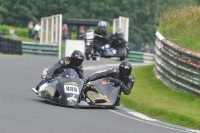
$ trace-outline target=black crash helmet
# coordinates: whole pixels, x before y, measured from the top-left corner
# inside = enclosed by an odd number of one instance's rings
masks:
[[[119,67],[119,71],[121,76],[126,77],[127,77],[131,74],[132,68],[132,66],[130,62],[126,60],[124,60],[120,63]]]
[[[118,38],[120,38],[124,36],[123,30],[122,29],[118,29],[116,32],[117,39]]]
[[[71,57],[70,60],[71,58],[71,63],[76,66],[79,67],[82,63],[84,59],[84,56],[82,52],[78,50],[74,50],[72,54],[71,53]]]

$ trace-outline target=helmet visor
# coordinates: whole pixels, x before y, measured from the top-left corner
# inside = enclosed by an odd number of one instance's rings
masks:
[[[130,67],[126,67],[128,66],[124,67],[123,72],[122,70],[122,74],[126,77],[130,75],[131,71]]]
[[[103,30],[101,31],[105,30],[105,27],[100,27],[100,30]]]
[[[76,66],[80,66],[82,64],[83,60],[83,58],[82,57],[78,57],[72,60],[73,62]]]

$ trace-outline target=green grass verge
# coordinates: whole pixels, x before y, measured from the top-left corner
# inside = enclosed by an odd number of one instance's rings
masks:
[[[160,24],[156,27],[159,32],[168,40],[169,40],[174,43],[183,48],[200,53],[200,37],[199,39],[200,33],[200,22],[199,24],[200,18],[200,7],[196,5],[195,6],[191,5],[189,6],[181,5],[181,6],[175,9],[172,9],[166,10],[160,14],[159,18],[156,18],[157,23],[159,23]]]
[[[126,96],[127,95],[122,94],[121,103],[122,104],[127,107],[147,115],[147,116],[164,121],[175,124],[180,125],[187,127],[196,129],[200,129],[200,99],[196,96],[191,94],[176,90],[173,90],[168,87],[161,82],[161,81],[157,79],[153,71],[154,67],[153,65],[148,65],[150,66],[146,66],[135,68],[133,69],[132,73],[134,74],[135,78],[135,82],[134,86],[130,95]]]
[[[19,36],[19,37],[15,39],[10,35],[4,35],[6,36],[2,36],[4,37],[16,40],[20,40],[26,42],[31,42],[40,43],[40,41],[38,40],[33,39],[26,37]]]

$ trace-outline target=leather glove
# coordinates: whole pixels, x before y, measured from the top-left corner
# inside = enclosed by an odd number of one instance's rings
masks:
[[[88,81],[89,82],[87,78],[82,78],[83,82],[84,80],[84,85],[87,85]]]
[[[111,80],[114,84],[114,86],[121,86],[122,85],[122,81],[117,78],[112,79]]]
[[[114,79],[115,81],[115,85],[120,86],[122,85],[122,81],[116,78]]]

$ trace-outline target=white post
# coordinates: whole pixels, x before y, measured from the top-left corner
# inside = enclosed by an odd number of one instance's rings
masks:
[[[53,43],[54,37],[54,16],[52,16],[51,27],[51,43]]]
[[[48,23],[49,25],[48,21],[48,17],[46,20],[46,34],[45,43],[48,43]]]
[[[61,53],[62,49],[61,51],[62,43],[62,15],[58,15],[60,16],[59,25],[59,59],[61,59],[61,55],[62,51]]]
[[[40,43],[44,43],[55,44],[58,46],[59,50],[58,57],[61,58],[62,39],[62,14],[58,14],[60,15],[54,15],[47,17],[41,19],[41,33]],[[41,34],[43,33],[44,31],[44,34]]]
[[[58,41],[58,16],[56,16],[55,31],[56,31],[55,38],[56,44]]]
[[[127,41],[128,41],[128,37],[129,27],[129,18],[121,17],[120,15],[119,20],[119,28],[121,28],[124,32],[124,36]]]
[[[126,25],[126,30],[127,28],[126,32],[127,38],[126,38],[128,42],[129,36],[129,18],[127,18]]]
[[[43,21],[43,17],[41,20],[41,29],[40,33],[41,31],[40,36],[40,45],[42,43],[43,35],[43,26],[44,28]]]

